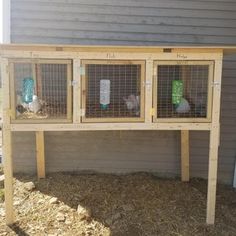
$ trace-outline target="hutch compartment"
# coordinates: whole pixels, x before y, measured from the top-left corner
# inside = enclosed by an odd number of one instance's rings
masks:
[[[144,90],[145,62],[141,61],[108,60],[82,60],[82,65],[86,73],[82,77],[82,108],[84,112],[82,119],[83,122],[127,122],[144,121]]]
[[[72,104],[71,99],[71,71],[72,69],[70,60],[34,59],[16,59],[9,61],[10,69],[11,103],[13,114],[13,119],[15,123],[24,123],[59,122],[69,122],[71,119],[71,108]]]
[[[154,120],[155,122],[159,121],[186,122],[184,121],[197,122],[209,122],[211,118],[212,95],[213,73],[214,61],[182,61],[154,61],[154,94],[153,101],[155,113]]]

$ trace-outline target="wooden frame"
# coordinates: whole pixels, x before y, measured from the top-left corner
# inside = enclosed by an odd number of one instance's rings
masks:
[[[198,122],[196,123],[203,122],[211,122],[212,98],[212,91],[213,91],[212,87],[213,79],[214,61],[206,61],[208,60],[200,61],[196,61],[190,60],[192,61],[184,60],[186,61],[180,60],[176,60],[174,61],[154,61],[154,65],[153,72],[154,76],[153,87],[153,96],[154,116],[153,118],[154,122]],[[208,85],[207,102],[207,114],[206,118],[196,118],[192,117],[186,118],[158,118],[157,116],[158,96],[158,71],[157,67],[160,65],[209,65]]]
[[[12,131],[36,131],[37,162],[38,176],[40,178],[45,176],[44,135],[44,131],[68,131],[133,130],[181,130],[181,170],[182,181],[189,181],[189,130],[202,130],[210,132],[209,167],[208,177],[207,224],[214,224],[215,214],[217,168],[220,122],[219,124],[222,63],[223,49],[227,53],[236,53],[236,47],[161,47],[92,46],[39,45],[0,45],[1,67],[1,72],[3,83],[4,98],[3,111],[3,147],[5,178],[6,223],[11,225],[14,221],[13,202],[13,176],[11,142],[11,135]],[[86,60],[121,61],[128,61],[134,62],[141,61],[145,67],[142,72],[143,81],[144,88],[142,96],[144,102],[142,112],[142,120],[133,123],[130,119],[119,123],[112,121],[103,120],[103,123],[96,121],[97,123],[88,122],[81,124],[83,112],[81,108],[82,101],[81,67]],[[73,72],[73,116],[67,117],[67,119],[71,119],[71,123],[66,123],[62,120],[43,120],[43,122],[37,123],[27,120],[23,123],[19,123],[14,119],[15,115],[13,110],[14,104],[11,103],[11,95],[10,90],[12,81],[9,71],[13,72],[9,62],[21,59],[28,61],[53,60],[73,60],[73,66],[68,73],[69,77]],[[188,119],[152,119],[156,113],[153,98],[157,93],[152,89],[155,85],[154,74],[154,67],[156,61],[165,63],[174,61],[180,63],[185,64],[192,60],[194,64],[203,62],[211,64],[210,77],[214,77],[214,81],[209,81],[209,94],[208,103],[212,106],[208,106],[208,117],[204,120]]]
[[[5,205],[6,219],[6,223],[9,225],[13,223],[14,222],[13,199],[13,177],[12,154],[12,138],[11,140],[12,133],[10,129],[11,120],[10,119],[11,115],[10,106],[10,95],[9,97],[10,92],[9,87],[10,89],[9,78],[9,73],[8,60],[6,59],[2,59],[1,62],[1,77],[3,78],[2,83],[4,96],[3,103],[3,125],[2,129],[3,137],[3,145],[4,167],[4,172],[5,178],[4,182],[5,192]]]
[[[208,182],[207,205],[207,220],[206,220],[208,224],[214,224],[215,218],[216,193],[217,178],[218,156],[218,151],[220,143],[220,105],[221,91],[222,69],[222,60],[216,60],[215,65],[214,75],[213,92],[213,98],[214,104],[212,108],[212,121],[210,133],[209,154],[208,178]]]
[[[10,77],[10,85],[11,107],[12,115],[11,122],[14,123],[65,123],[72,122],[72,86],[71,82],[72,80],[72,64],[71,60],[53,59],[22,59],[16,58],[18,59],[9,59]],[[55,118],[51,119],[50,118],[42,119],[33,119],[35,118],[27,119],[17,119],[15,111],[15,88],[14,67],[14,63],[27,63],[32,64],[32,75],[34,80],[36,81],[37,72],[35,67],[38,65],[43,64],[66,64],[67,66],[67,118],[63,119],[59,119]],[[36,85],[37,86],[39,84],[35,83]],[[37,87],[36,88],[37,91]]]
[[[45,153],[44,146],[44,132],[42,131],[36,131],[36,153],[37,165],[37,169],[38,179],[43,178],[45,178],[46,174],[45,173],[45,158],[44,151]]]
[[[190,166],[189,161],[189,130],[181,130],[181,180],[184,182],[188,182],[190,178],[190,174],[189,167]]]
[[[207,131],[211,130],[211,123],[149,123],[141,122],[143,123],[138,122],[138,123],[133,122],[131,123],[89,123],[67,124],[15,124],[11,124],[10,128],[12,132],[13,131],[69,131],[91,131],[112,130],[192,130]]]
[[[80,79],[81,73],[81,60],[79,59],[73,59],[73,78],[72,82],[73,86],[73,122],[74,124],[81,123],[81,108],[80,110],[81,104],[81,77]]]
[[[85,116],[86,112],[86,93],[87,85],[86,72],[81,75],[82,81],[82,105],[81,105],[83,113],[82,118],[82,122],[86,123],[87,122],[97,123],[102,122],[140,122],[144,121],[144,112],[145,105],[144,107],[145,99],[145,92],[144,88],[145,78],[145,61],[124,60],[82,60],[81,65],[84,70],[85,70],[86,65],[90,64],[96,64],[100,65],[105,64],[110,65],[140,65],[141,67],[140,89],[140,117],[117,117],[108,118],[110,117],[102,118],[88,118]]]

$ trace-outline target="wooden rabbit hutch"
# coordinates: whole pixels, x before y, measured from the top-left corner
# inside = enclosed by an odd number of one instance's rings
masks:
[[[204,130],[210,133],[208,193],[207,204],[207,223],[214,224],[215,212],[218,150],[220,125],[219,121],[220,109],[221,78],[223,51],[230,52],[234,48],[198,47],[142,47],[88,46],[20,45],[2,45],[0,49],[1,59],[1,73],[3,82],[4,100],[3,146],[5,173],[6,199],[6,216],[7,224],[13,223],[13,173],[12,166],[11,133],[19,131],[36,131],[36,153],[38,177],[45,178],[44,131],[130,130],[181,130],[181,177],[183,181],[189,181],[189,130]]]

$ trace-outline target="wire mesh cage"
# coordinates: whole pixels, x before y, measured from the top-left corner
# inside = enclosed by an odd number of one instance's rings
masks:
[[[211,98],[212,88],[211,84],[213,79],[213,62],[207,61],[186,61],[182,62],[175,61],[155,62],[156,80],[154,96],[154,101],[157,113],[156,114],[155,119],[167,118],[176,120],[176,118],[180,120],[191,118],[192,119],[198,119],[198,121],[203,121],[210,118],[211,114]]]
[[[71,79],[71,60],[17,60],[10,62],[11,83],[12,99],[11,104],[13,108],[15,119],[21,121],[27,120],[27,122],[31,120],[35,122],[35,120],[54,120],[67,121],[71,119],[71,86],[69,82]]]
[[[83,66],[85,69],[85,74],[83,77],[83,109],[85,109],[85,116],[83,117],[83,121],[89,122],[93,122],[134,121],[138,121],[143,120],[144,114],[144,88],[143,84],[144,76],[144,69],[145,63],[141,61],[121,61],[87,60],[82,62]]]

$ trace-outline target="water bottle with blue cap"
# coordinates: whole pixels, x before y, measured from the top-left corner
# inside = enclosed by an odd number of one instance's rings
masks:
[[[23,102],[28,104],[33,101],[34,89],[34,81],[32,77],[27,77],[29,78],[24,78],[23,81],[22,99]]]

